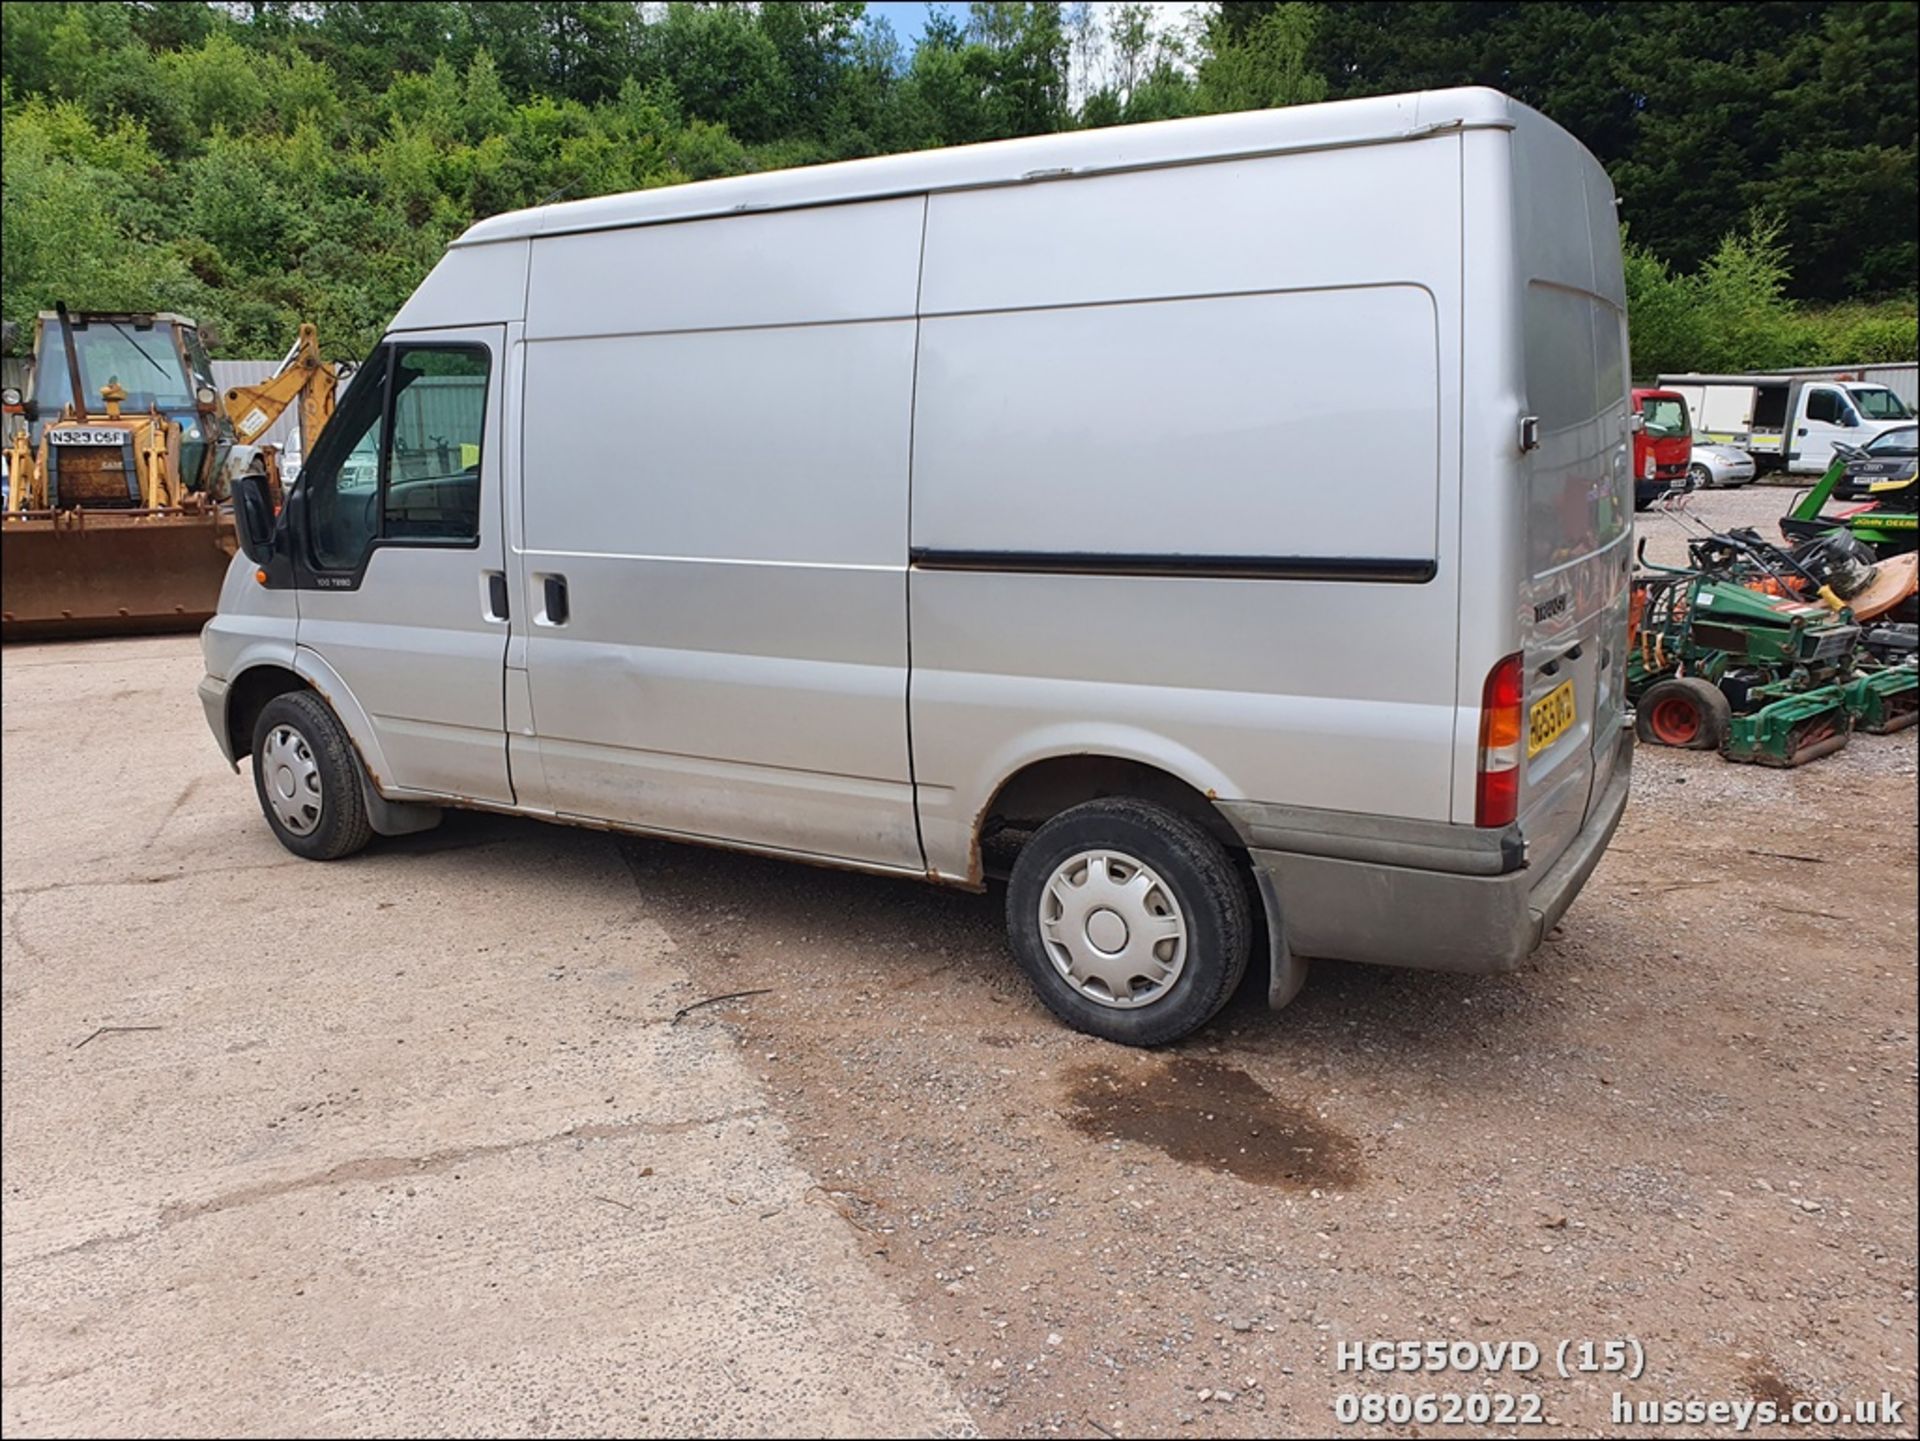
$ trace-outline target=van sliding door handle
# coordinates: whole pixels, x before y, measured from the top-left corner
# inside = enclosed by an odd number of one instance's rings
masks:
[[[504,572],[488,571],[487,576],[489,614],[487,618],[494,621],[506,621],[509,617],[509,592]]]
[[[548,575],[544,577],[544,619],[548,624],[558,626],[566,624],[569,618],[569,597],[567,580],[564,576]]]

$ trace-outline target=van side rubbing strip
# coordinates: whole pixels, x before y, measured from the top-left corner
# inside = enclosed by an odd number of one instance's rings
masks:
[[[1044,552],[911,548],[911,565],[922,570],[1072,575],[1371,582],[1397,584],[1425,584],[1437,576],[1435,560],[1368,557],[1287,557],[1119,553]]]

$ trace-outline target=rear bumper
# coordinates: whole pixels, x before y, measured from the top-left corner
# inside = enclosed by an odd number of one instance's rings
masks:
[[[1517,969],[1563,915],[1599,862],[1622,817],[1630,788],[1632,731],[1621,736],[1619,756],[1581,830],[1550,868],[1481,875],[1256,848],[1249,855],[1271,885],[1290,951],[1295,955],[1467,973],[1497,973]]]
[[[237,760],[234,754],[227,721],[227,697],[230,684],[226,681],[209,675],[202,678],[197,689],[208,723],[223,756],[231,767],[237,767]]]

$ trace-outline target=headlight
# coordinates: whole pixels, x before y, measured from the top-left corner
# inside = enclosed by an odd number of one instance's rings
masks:
[[[199,406],[204,409],[210,409],[215,405],[217,398],[215,391],[209,387],[202,386],[197,389],[195,393],[196,400]]]
[[[1656,474],[1656,461],[1650,449],[1645,458],[1642,470],[1642,478],[1649,480],[1655,479]]]
[[[8,407],[16,407],[23,403],[22,393],[19,389],[12,387],[6,387],[0,394],[0,403]]]

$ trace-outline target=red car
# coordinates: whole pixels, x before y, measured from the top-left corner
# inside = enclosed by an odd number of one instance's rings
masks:
[[[1635,389],[1631,392],[1633,409],[1641,419],[1633,440],[1634,508],[1642,511],[1669,489],[1687,490],[1692,447],[1691,420],[1684,397],[1672,391],[1653,389]]]

